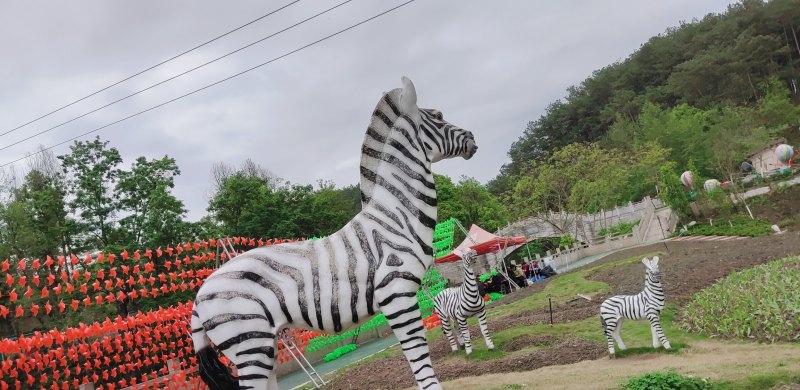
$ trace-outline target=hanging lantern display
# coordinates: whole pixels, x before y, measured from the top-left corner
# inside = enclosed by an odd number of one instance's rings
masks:
[[[777,158],[780,162],[788,165],[794,154],[794,151],[791,145],[785,144],[781,144],[776,147],[775,152]]]
[[[711,192],[715,189],[720,187],[721,183],[716,179],[709,179],[705,181],[704,186],[704,187],[707,192]]]
[[[686,171],[681,174],[680,179],[682,184],[686,187],[691,187],[692,185],[693,179],[692,172],[690,171]]]

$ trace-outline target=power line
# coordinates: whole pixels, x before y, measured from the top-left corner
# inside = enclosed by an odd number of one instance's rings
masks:
[[[315,41],[271,59],[265,62],[247,69],[223,79],[190,92],[159,104],[133,114],[76,136],[28,155],[0,165],[0,169],[4,167],[54,148],[87,135],[94,133],[111,126],[181,99],[247,73],[281,59],[295,53],[334,37],[384,15],[394,11],[415,1],[416,0],[409,0],[403,3],[373,16]]]
[[[192,72],[236,53],[303,24],[327,13],[352,1],[353,0],[347,0],[292,25],[274,33],[250,43],[237,49],[180,73],[125,96],[116,100],[63,122],[0,148],[0,151],[4,150],[46,133],[115,104],[128,99],[139,94]]]
[[[290,6],[299,2],[301,0],[296,0],[272,11],[236,28],[214,38],[196,46],[161,62],[136,73],[85,96],[38,117],[32,120],[0,134],[0,137],[4,136],[33,123],[71,106],[97,94],[122,83],[146,72],[202,47],[209,44],[258,21],[276,13]]]

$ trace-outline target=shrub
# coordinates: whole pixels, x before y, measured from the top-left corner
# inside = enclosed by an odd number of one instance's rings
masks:
[[[702,332],[718,337],[733,338],[747,338],[772,342],[793,340],[800,336],[800,294],[800,257],[790,257],[731,274],[714,285],[696,294],[684,311],[682,326],[689,331]]]
[[[602,236],[611,235],[613,236],[618,235],[625,235],[630,234],[635,226],[639,224],[639,220],[631,222],[621,222],[618,224],[611,226],[607,228],[603,228],[599,230],[598,235],[602,237]]]
[[[671,370],[663,372],[653,372],[631,378],[623,384],[622,389],[631,390],[709,390],[721,389],[719,385],[702,378],[681,375]]]

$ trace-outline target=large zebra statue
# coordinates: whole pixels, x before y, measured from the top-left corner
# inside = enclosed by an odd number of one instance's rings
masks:
[[[486,318],[485,305],[483,298],[479,292],[476,277],[472,268],[478,253],[471,249],[463,255],[464,281],[461,286],[448,288],[440,292],[434,299],[434,308],[442,323],[442,329],[449,341],[453,352],[459,350],[453,333],[455,329],[451,327],[451,320],[454,321],[453,325],[457,325],[459,339],[465,348],[466,354],[471,354],[472,350],[470,334],[466,319],[478,313],[480,328],[485,340],[488,349],[494,349],[494,345],[489,334]]]
[[[642,263],[646,266],[645,286],[643,291],[636,295],[619,295],[608,298],[601,304],[600,313],[601,321],[608,343],[608,350],[611,355],[615,354],[614,343],[615,339],[621,351],[626,348],[620,336],[623,318],[638,320],[646,318],[651,324],[653,347],[657,349],[661,343],[667,349],[671,348],[660,324],[660,314],[665,304],[665,296],[661,282],[661,275],[658,265],[659,257],[655,256],[652,260],[643,257]]]
[[[373,113],[362,150],[361,183],[363,210],[340,230],[323,239],[253,249],[224,264],[210,276],[198,291],[191,320],[193,344],[198,357],[202,379],[213,389],[276,389],[277,383],[273,371],[276,349],[276,334],[287,327],[338,333],[382,311],[399,341],[420,389],[442,389],[432,366],[416,296],[423,275],[433,262],[432,240],[437,213],[434,179],[430,167],[432,162],[459,156],[469,160],[477,150],[472,134],[443,120],[440,111],[417,108],[415,89],[411,81],[403,77],[403,86],[384,94]],[[234,378],[217,358],[211,342],[237,366],[238,378]]]

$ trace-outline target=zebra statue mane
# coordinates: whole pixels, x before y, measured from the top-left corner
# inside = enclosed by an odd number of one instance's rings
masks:
[[[480,328],[485,340],[488,350],[494,349],[494,345],[489,334],[484,301],[479,291],[475,273],[472,268],[478,255],[473,249],[469,249],[462,256],[464,275],[464,281],[461,286],[448,288],[440,292],[434,299],[434,309],[442,322],[442,329],[450,344],[453,352],[459,349],[456,339],[453,334],[454,330],[452,326],[457,325],[459,333],[457,338],[464,347],[466,354],[472,354],[471,337],[467,323],[467,319],[477,314],[479,319]]]
[[[619,295],[608,298],[601,305],[600,312],[601,324],[607,338],[609,354],[615,355],[614,343],[615,339],[620,350],[627,348],[621,339],[620,332],[623,320],[627,318],[635,320],[646,319],[651,323],[652,343],[653,347],[658,348],[661,344],[666,349],[671,349],[670,344],[663,332],[660,322],[660,314],[665,305],[665,296],[661,280],[661,273],[658,265],[660,257],[656,256],[651,260],[643,257],[642,261],[646,269],[644,290],[637,295]]]
[[[400,344],[420,389],[442,389],[432,366],[416,294],[424,274],[433,262],[433,231],[437,217],[436,192],[430,165],[439,160],[456,157],[471,158],[477,149],[472,133],[446,122],[439,111],[417,108],[416,88],[408,78],[402,77],[402,86],[383,95],[375,109],[365,136],[360,167],[363,209],[340,230],[320,240],[291,243],[253,249],[226,262],[208,278],[198,291],[192,313],[192,337],[201,376],[211,389],[277,389],[274,371],[277,334],[288,327],[339,333],[372,316],[378,311],[383,312]],[[218,359],[217,349],[237,366],[238,377],[233,377]]]

